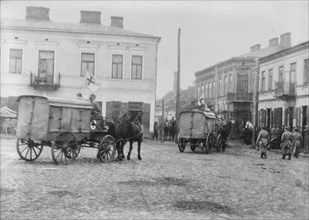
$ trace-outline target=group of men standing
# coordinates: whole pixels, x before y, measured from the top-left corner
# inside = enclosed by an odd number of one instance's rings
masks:
[[[284,131],[280,137],[280,133],[278,128],[273,127],[271,130],[269,135],[269,133],[266,128],[267,127],[262,127],[261,131],[260,131],[256,141],[256,145],[261,154],[261,158],[266,159],[267,157],[266,152],[270,147],[271,142],[273,142],[278,139],[279,139],[279,143],[282,150],[282,159],[286,159],[286,155],[288,160],[291,160],[291,156],[293,153],[294,157],[298,158],[300,152],[300,148],[303,140],[302,141],[302,136],[298,128],[294,129],[293,133],[291,132],[289,127],[285,126]]]

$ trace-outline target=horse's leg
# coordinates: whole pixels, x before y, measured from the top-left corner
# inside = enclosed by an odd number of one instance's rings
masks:
[[[121,151],[122,141],[117,141],[116,144],[117,151],[118,157],[117,155],[118,160],[122,160]]]
[[[130,155],[133,148],[133,141],[130,141],[130,145],[128,154],[127,155],[127,160],[130,160]]]
[[[138,160],[142,160],[141,155],[141,145],[142,139],[141,139],[139,140],[138,141]]]
[[[124,147],[127,141],[123,141],[122,143],[121,150],[121,156],[123,160],[125,158],[124,153]]]

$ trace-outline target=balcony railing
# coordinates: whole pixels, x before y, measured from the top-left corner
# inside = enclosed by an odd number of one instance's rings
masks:
[[[36,75],[31,72],[30,75],[30,86],[34,88],[34,89],[43,90],[57,90],[60,86],[60,82],[61,76],[59,72],[54,79],[54,76],[46,76],[44,77]]]
[[[252,93],[233,93],[229,92],[228,94],[227,92],[227,100],[230,101],[252,101]]]
[[[294,82],[278,81],[279,82],[275,82],[275,97],[282,99],[290,98],[295,96],[295,84]]]

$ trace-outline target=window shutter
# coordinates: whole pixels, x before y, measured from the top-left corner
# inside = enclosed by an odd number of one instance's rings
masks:
[[[286,126],[288,122],[288,108],[284,109],[284,125]]]
[[[270,109],[270,126],[272,127],[274,124],[274,118],[273,120],[274,116],[274,110],[272,109]]]

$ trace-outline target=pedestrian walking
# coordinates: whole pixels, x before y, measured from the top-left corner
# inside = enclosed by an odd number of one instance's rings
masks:
[[[300,133],[298,128],[295,128],[295,129],[292,135],[293,137],[293,152],[292,150],[294,157],[298,158],[300,152],[300,148],[302,144],[303,141],[301,133]]]
[[[258,146],[258,151],[262,152],[261,153],[261,158],[263,159],[267,159],[266,151],[267,149],[267,145],[269,144],[270,138],[269,134],[264,126],[263,126],[261,131],[259,133],[258,138],[257,136],[256,146]]]
[[[159,130],[157,122],[155,122],[154,125],[154,135],[153,139],[156,140],[158,140],[158,132]]]
[[[286,156],[288,156],[288,160],[291,160],[292,148],[293,136],[291,132],[289,131],[289,127],[286,126],[284,129],[284,131],[281,137],[281,141],[282,155],[283,155],[282,159],[285,159]]]

